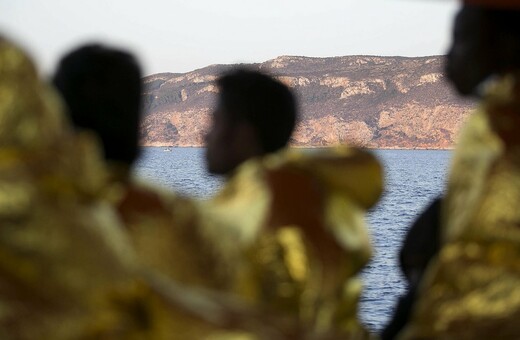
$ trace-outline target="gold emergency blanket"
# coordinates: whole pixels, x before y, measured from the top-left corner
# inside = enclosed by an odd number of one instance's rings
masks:
[[[253,305],[296,321],[303,334],[334,334],[342,338],[364,338],[368,336],[357,320],[357,303],[361,287],[356,275],[367,262],[371,254],[371,248],[364,220],[365,211],[376,203],[382,191],[382,168],[370,153],[356,148],[341,147],[308,153],[300,151],[285,151],[260,159],[251,160],[242,165],[225,186],[213,199],[199,203],[201,223],[207,243],[211,245],[214,269],[207,273],[214,273],[221,288],[236,294]]]
[[[118,206],[140,260],[179,282],[232,296],[240,303],[244,303],[252,313],[236,320],[238,329],[248,330],[239,336],[235,333],[213,333],[214,338],[273,338],[273,333],[288,339],[306,339],[367,338],[367,333],[360,325],[356,317],[357,302],[361,287],[355,276],[370,258],[371,249],[364,221],[364,211],[375,204],[382,191],[382,170],[378,162],[370,153],[354,148],[344,147],[313,152],[286,151],[267,157],[246,162],[214,198],[204,201],[196,201],[165,193],[147,186],[120,181],[121,193]],[[150,204],[144,206],[139,204],[144,196]]]
[[[520,76],[506,76],[491,86],[481,106],[470,118],[463,131],[455,154],[448,185],[448,191],[443,209],[443,247],[427,272],[410,325],[402,334],[402,339],[519,339],[520,332],[520,226]]]
[[[90,155],[88,141],[74,138],[65,127],[58,101],[52,92],[39,82],[34,67],[23,53],[6,41],[0,38],[0,219],[1,223],[0,242],[0,305],[0,338],[41,339],[49,338],[62,339],[97,333],[111,317],[100,307],[100,320],[89,319],[89,314],[101,293],[96,289],[111,280],[117,286],[120,266],[117,253],[112,256],[112,248],[108,244],[111,233],[101,234],[95,228],[111,227],[110,209],[96,205],[92,199],[102,182],[102,167]]]
[[[88,135],[76,135],[71,132],[63,118],[60,103],[54,93],[39,81],[33,65],[19,49],[0,37],[0,339],[202,339],[215,329],[232,324],[233,316],[223,312],[218,299],[190,290],[164,279],[161,275],[136,265],[135,257],[115,211],[104,199],[107,172],[94,142]],[[231,304],[231,309],[236,309],[242,316],[241,307]]]

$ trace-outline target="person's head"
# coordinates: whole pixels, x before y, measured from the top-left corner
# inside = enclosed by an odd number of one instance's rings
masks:
[[[214,174],[228,175],[245,160],[277,151],[286,146],[292,134],[297,118],[297,110],[294,96],[288,87],[271,77],[256,71],[241,69],[236,69],[222,76],[216,81],[219,91],[217,106],[213,113],[211,126],[206,138],[206,158],[208,171]]]
[[[120,162],[130,165],[138,155],[138,144],[141,101],[141,73],[140,68],[134,57],[127,52],[99,45],[86,45],[67,54],[60,62],[53,78],[54,84],[65,100],[72,123],[76,128],[91,130],[100,137],[104,150],[105,158],[110,161]]]
[[[492,8],[474,5],[464,5],[455,18],[453,33],[453,40],[448,55],[446,67],[446,73],[460,94],[465,95],[474,94],[479,84],[491,75],[500,75],[518,70],[520,70],[520,9],[508,9]]]

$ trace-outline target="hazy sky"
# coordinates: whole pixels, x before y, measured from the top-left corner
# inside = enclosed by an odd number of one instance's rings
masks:
[[[261,62],[281,55],[338,56],[356,54],[418,56],[444,54],[449,40],[452,19],[458,5],[456,0],[145,0],[0,0],[0,32],[16,40],[31,53],[44,72],[51,72],[61,55],[81,43],[99,41],[130,49],[137,55],[143,65],[146,74],[161,72],[184,72],[216,63]]]

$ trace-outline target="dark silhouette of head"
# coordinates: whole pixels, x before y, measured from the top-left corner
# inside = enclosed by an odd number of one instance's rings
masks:
[[[455,19],[452,44],[448,54],[446,69],[447,75],[461,95],[475,94],[477,88],[484,80],[493,75],[502,75],[520,69],[520,10],[490,8],[486,7],[466,5],[462,7]]]
[[[61,60],[53,79],[53,83],[62,95],[68,107],[68,112],[74,126],[79,129],[91,130],[100,137],[104,151],[104,155],[107,160],[131,165],[138,155],[139,124],[140,120],[141,73],[140,68],[134,57],[127,52],[95,44],[84,46],[69,53]]]
[[[208,170],[213,174],[228,175],[232,173],[234,169],[249,158],[260,156],[280,150],[287,145],[293,131],[297,117],[297,111],[295,99],[289,88],[280,82],[269,76],[259,72],[245,69],[236,69],[222,76],[216,81],[219,91],[217,106],[213,113],[211,128],[206,137],[206,158]]]

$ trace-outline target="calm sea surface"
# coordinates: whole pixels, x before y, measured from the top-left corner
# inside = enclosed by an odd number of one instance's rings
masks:
[[[361,320],[372,330],[377,332],[383,327],[390,315],[397,298],[405,288],[404,280],[397,266],[397,254],[401,241],[414,218],[433,198],[442,193],[451,155],[451,151],[421,150],[377,150],[376,154],[385,167],[386,191],[379,203],[367,216],[375,252],[373,259],[363,273],[364,289],[360,307]],[[197,197],[206,197],[216,192],[222,184],[221,180],[208,175],[204,168],[203,154],[205,149],[197,148],[144,148],[136,169],[137,175],[171,189]]]

